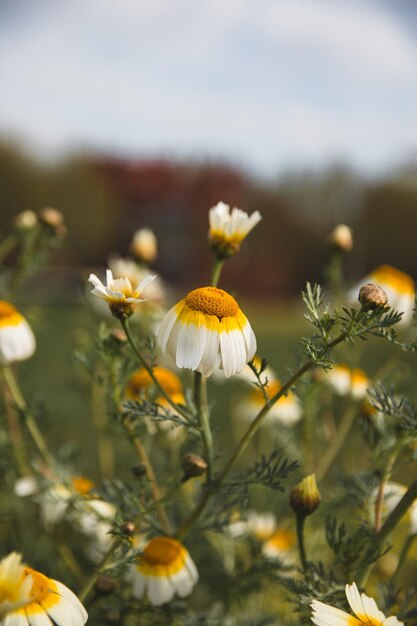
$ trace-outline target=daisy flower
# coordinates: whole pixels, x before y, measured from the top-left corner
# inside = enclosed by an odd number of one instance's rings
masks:
[[[274,533],[276,529],[276,520],[275,515],[269,512],[259,513],[255,511],[248,511],[246,515],[246,519],[238,519],[231,522],[228,527],[228,532],[231,537],[236,538],[243,537],[249,535],[261,542],[267,541]]]
[[[241,243],[261,219],[260,211],[256,211],[250,216],[245,212],[235,207],[230,214],[230,206],[220,201],[217,205],[210,209],[209,214],[209,240],[211,248],[219,258],[225,259],[234,255],[239,251]]]
[[[11,363],[17,361],[24,360],[32,356],[35,350],[35,338],[31,329],[28,323],[25,319],[16,309],[13,305],[6,301],[0,301],[0,363]]]
[[[245,365],[253,356],[256,350],[256,339],[249,322],[233,297],[223,290],[210,286],[193,290],[167,313],[162,320],[158,334],[158,342],[162,351],[175,360],[177,367],[200,371],[204,376],[210,376],[214,370],[221,368],[227,378],[242,371]]]
[[[106,285],[94,274],[90,274],[88,281],[94,285],[94,289],[90,292],[108,303],[111,311],[114,316],[120,319],[125,319],[131,315],[136,305],[144,301],[144,299],[139,297],[144,289],[155,279],[155,275],[147,275],[135,288],[127,277],[114,279],[111,269],[106,269]]]
[[[316,600],[311,603],[312,612],[311,621],[318,626],[389,626],[404,626],[403,622],[401,622],[394,616],[386,618],[384,614],[379,610],[374,599],[360,593],[355,582],[351,585],[346,585],[345,592],[349,604],[356,617],[354,617],[344,611]]]
[[[336,365],[325,373],[322,378],[323,381],[328,384],[337,395],[341,396],[345,396],[349,395],[356,400],[361,400],[365,398],[367,394],[367,390],[370,385],[370,381],[364,371],[359,368],[350,368],[345,365]]]
[[[12,553],[0,562],[0,616],[2,620],[1,624],[5,626],[38,626],[51,624],[51,618],[57,626],[83,626],[87,620],[87,613],[77,597],[63,584],[21,564],[21,557],[17,553]]]
[[[148,271],[144,267],[139,265],[136,261],[116,255],[111,255],[108,260],[109,268],[112,272],[114,279],[121,278],[129,278],[131,285],[140,284],[148,275]],[[154,279],[147,287],[146,295],[148,304],[157,305],[162,306],[165,302],[166,296],[164,286],[159,275],[153,273]]]
[[[272,426],[278,423],[290,426],[298,422],[302,417],[302,407],[299,399],[293,392],[289,392],[272,405],[264,421],[264,426]],[[236,416],[247,421],[252,421],[258,413],[265,405],[265,400],[264,395],[258,387],[254,387],[248,394],[243,397],[241,402],[237,406],[235,412]],[[269,382],[267,387],[264,388],[269,400],[278,393],[283,385],[276,379]]]
[[[372,283],[382,288],[386,293],[388,297],[388,304],[391,308],[403,313],[400,324],[406,324],[410,323],[412,319],[415,300],[415,285],[413,279],[405,273],[389,265],[381,265],[366,276],[350,290],[348,296],[351,301],[357,301],[359,291],[362,286],[367,283]]]
[[[282,563],[290,565],[294,563],[294,548],[296,544],[296,537],[294,532],[288,529],[282,528],[278,528],[272,535],[262,546],[262,554],[269,559],[279,559]]]
[[[171,601],[176,594],[182,598],[189,596],[198,580],[198,571],[187,550],[178,540],[158,535],[148,542],[132,567],[132,592],[135,598],[141,599],[147,596],[150,605],[159,606]]]

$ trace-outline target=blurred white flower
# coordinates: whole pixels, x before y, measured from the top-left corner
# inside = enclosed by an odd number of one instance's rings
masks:
[[[31,357],[35,351],[36,344],[34,335],[28,323],[25,319],[10,302],[0,300],[0,363],[10,363],[27,359]]]
[[[301,401],[293,392],[289,391],[271,406],[266,417],[263,422],[263,426],[273,426],[277,424],[282,424],[287,426],[291,426],[299,421],[303,415],[303,411]],[[241,400],[234,409],[234,415],[237,419],[251,422],[265,405],[265,398],[261,390],[257,387],[253,387],[250,391],[243,396]],[[281,383],[276,379],[268,380],[268,386],[264,388],[269,400],[281,390]]]

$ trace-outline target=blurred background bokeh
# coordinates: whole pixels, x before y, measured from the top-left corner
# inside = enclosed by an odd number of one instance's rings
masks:
[[[189,0],[129,0],[56,3],[52,0],[3,0],[0,6],[1,83],[0,118],[0,161],[1,229],[4,233],[15,212],[54,205],[64,213],[69,230],[66,242],[53,261],[57,267],[35,291],[59,300],[74,292],[83,267],[105,266],[109,252],[126,253],[134,229],[151,226],[160,241],[157,268],[168,282],[183,289],[207,282],[210,260],[205,245],[208,209],[221,200],[249,211],[260,210],[264,219],[224,276],[225,287],[271,300],[297,295],[307,280],[319,280],[327,254],[325,236],[337,222],[345,222],[354,228],[355,246],[347,267],[353,281],[380,263],[389,263],[416,277],[415,235],[417,231],[417,6],[407,1],[277,0],[196,3]]]

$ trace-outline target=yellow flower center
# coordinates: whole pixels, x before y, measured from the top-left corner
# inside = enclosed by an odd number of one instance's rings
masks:
[[[202,312],[203,314],[215,316],[220,320],[226,317],[236,317],[239,311],[239,306],[233,297],[223,290],[213,287],[204,287],[192,291],[185,297],[185,303],[190,309]]]
[[[13,305],[6,301],[0,301],[0,327],[17,325],[21,322],[23,318],[19,312],[15,308]]]
[[[42,574],[30,568],[25,568],[23,574],[24,578],[30,575],[33,581],[31,590],[30,595],[33,601],[39,604],[45,599],[49,592],[49,579]]]
[[[87,478],[81,476],[77,476],[72,479],[72,485],[75,491],[76,491],[81,495],[86,495],[95,487],[94,482]]]
[[[187,553],[183,545],[178,541],[172,538],[164,537],[156,537],[149,542],[138,559],[137,564],[137,569],[146,575],[157,576],[166,576],[181,570],[184,565]]]
[[[402,294],[414,294],[414,282],[409,275],[389,265],[382,265],[373,272],[371,273],[372,279],[375,283],[379,283],[386,284],[396,291]]]
[[[289,530],[278,530],[271,536],[267,543],[267,545],[279,551],[283,551],[291,549],[295,544],[295,536],[293,532]]]

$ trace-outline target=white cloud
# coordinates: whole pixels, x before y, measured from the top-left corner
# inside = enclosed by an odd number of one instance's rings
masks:
[[[248,165],[270,171],[282,165],[324,160],[343,155],[366,167],[377,167],[417,145],[417,46],[400,21],[375,4],[335,0],[226,0],[212,0],[204,4],[193,0],[116,0],[74,0],[70,3],[54,4],[11,29],[3,39],[2,92],[0,129],[18,129],[42,146],[55,150],[78,142],[138,151],[223,155],[241,160]]]

